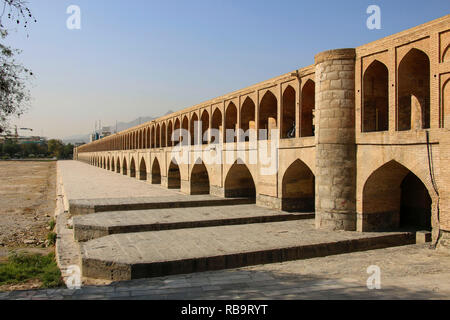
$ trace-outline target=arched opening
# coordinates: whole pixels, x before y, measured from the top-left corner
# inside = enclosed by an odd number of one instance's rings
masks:
[[[151,132],[150,128],[147,128],[147,138],[146,145],[147,143],[147,148],[151,148]]]
[[[450,79],[448,80],[447,80],[443,87],[442,94],[442,127],[446,128],[450,128],[450,111],[449,113],[450,105]]]
[[[106,168],[109,172],[110,168],[110,160],[108,157],[107,162]]]
[[[111,171],[115,172],[116,171],[114,158],[112,158],[111,161]]]
[[[256,198],[256,190],[254,181],[252,176],[249,170],[245,164],[240,163],[239,164],[237,160],[230,169],[226,177],[225,182],[225,197],[230,198],[241,197]]]
[[[416,49],[411,49],[400,62],[398,70],[398,114],[397,125],[399,131],[406,130],[410,130],[425,129],[430,127],[430,62],[428,56],[423,51]]]
[[[291,164],[284,174],[282,182],[282,210],[290,212],[315,212],[315,176],[306,164],[300,160],[297,159],[294,163]]]
[[[131,177],[135,178],[136,176],[136,167],[134,158],[132,158],[130,162],[130,177]]]
[[[282,133],[281,137],[284,139],[295,138],[296,124],[295,114],[296,96],[296,92],[293,87],[289,85],[285,90],[283,94],[283,103],[282,126]]]
[[[147,171],[145,162],[143,158],[142,158],[140,163],[139,170],[139,179],[144,181],[147,180]]]
[[[217,107],[213,113],[211,128],[213,129],[210,135],[211,137],[210,143],[220,143],[222,134],[222,114],[219,108],[218,109]]]
[[[191,145],[195,145],[199,143],[198,130],[199,123],[198,122],[198,117],[196,113],[193,113],[191,118],[190,125],[190,139],[191,139],[190,143]]]
[[[411,228],[423,230],[431,230],[431,206],[432,202],[430,196],[426,187],[418,177],[407,168],[395,161],[390,161],[373,172],[364,185],[363,194],[363,217],[366,230],[376,230],[380,231],[399,228]]]
[[[244,102],[241,108],[241,115],[240,113],[241,121],[241,128],[243,132],[243,137],[239,140],[244,141],[249,141],[250,137],[250,133],[249,130],[256,130],[255,115],[255,105],[253,101],[250,97],[247,97]]]
[[[168,176],[168,188],[171,189],[179,189],[181,186],[181,179],[179,167],[175,162],[175,160],[172,160],[169,167]]]
[[[183,145],[189,145],[190,140],[189,139],[189,122],[187,117],[186,116],[183,118],[182,125],[182,131],[180,135],[180,143]]]
[[[201,117],[202,130],[202,134],[201,138],[202,144],[208,144],[209,140],[207,133],[209,130],[209,115],[207,111],[208,110],[204,110]]]
[[[159,148],[161,144],[160,145],[161,139],[160,141],[161,137],[160,127],[159,123],[156,127],[156,132],[155,147],[158,148]]]
[[[259,131],[258,129],[259,140],[265,140],[276,139],[276,136],[272,137],[273,132],[270,130],[274,130],[278,128],[277,123],[277,115],[278,111],[277,100],[275,96],[271,91],[267,91],[263,97],[260,104],[259,117]]]
[[[173,128],[172,121],[169,121],[168,125],[167,140],[167,146],[170,147],[174,144],[172,142],[173,136],[172,138],[173,132]]]
[[[155,158],[153,162],[151,174],[152,176],[152,184],[161,184],[161,172],[159,162],[157,158]]]
[[[151,131],[151,148],[155,148],[155,126],[152,126]]]
[[[450,53],[449,55],[450,50],[450,46],[449,44],[443,52],[442,61],[442,62],[446,62],[450,60],[449,59]]]
[[[127,163],[126,159],[124,157],[122,164],[122,173],[123,175],[127,175],[128,174]]]
[[[362,114],[363,112],[362,130],[363,132],[386,131],[388,130],[388,125],[389,121],[388,117],[389,101],[388,95],[389,87],[388,82],[389,80],[387,67],[376,59],[365,71],[363,79],[363,107]]]
[[[209,176],[206,167],[202,161],[199,162],[201,163],[196,163],[192,169],[191,175],[190,186],[190,194],[195,195],[204,194],[208,194],[210,193],[210,189]]]
[[[103,169],[107,169],[107,158],[105,158],[107,157],[103,158]]]
[[[180,130],[180,120],[178,119],[176,119],[174,127],[174,135],[173,140],[174,146],[178,145],[180,142],[181,137]]]
[[[234,103],[232,102],[231,101],[226,109],[225,116],[225,138],[225,142],[229,143],[236,142],[237,140],[236,132],[237,126],[237,109]]]
[[[120,164],[120,160],[121,159],[117,158],[116,165],[116,173],[120,173],[121,166]]]
[[[161,127],[161,147],[166,147],[166,125],[164,122]]]
[[[314,120],[315,100],[315,82],[309,79],[304,85],[302,90],[301,113],[301,137],[305,137],[314,136],[315,132]]]

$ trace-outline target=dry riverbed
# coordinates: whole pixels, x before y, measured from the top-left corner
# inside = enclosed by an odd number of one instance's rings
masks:
[[[49,222],[53,219],[56,202],[56,162],[52,161],[0,161],[0,263],[6,262],[11,252],[46,255],[54,251],[54,247],[48,244],[47,237],[50,231]],[[6,286],[0,286],[0,290],[31,289],[39,286],[38,280],[31,280],[22,284]]]

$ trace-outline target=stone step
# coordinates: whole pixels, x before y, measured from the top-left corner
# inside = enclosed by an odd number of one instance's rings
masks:
[[[89,215],[77,216],[73,218],[73,226],[75,239],[78,241],[85,241],[113,234],[188,228],[192,228],[257,223],[263,223],[307,219],[314,219],[314,213],[291,213],[276,211],[251,205],[244,205],[184,208],[156,209],[148,210],[103,212]]]
[[[415,232],[386,232],[368,233],[316,230],[312,220],[298,220],[294,221],[182,229],[109,235],[80,244],[82,260],[82,273],[84,277],[106,279],[115,281],[215,270],[309,258],[404,245],[415,243]]]
[[[222,198],[209,195],[184,195],[178,194],[176,195],[153,197],[118,198],[80,199],[69,200],[69,212],[71,216],[94,213],[97,212],[116,211],[139,210],[159,209],[168,208],[184,208],[195,207],[218,206],[246,204],[251,204],[255,203],[255,199],[249,198]]]

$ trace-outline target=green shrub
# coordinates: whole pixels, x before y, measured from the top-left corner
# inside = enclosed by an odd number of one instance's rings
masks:
[[[49,245],[55,245],[57,237],[57,234],[54,232],[49,232],[47,236],[47,240],[49,241]]]

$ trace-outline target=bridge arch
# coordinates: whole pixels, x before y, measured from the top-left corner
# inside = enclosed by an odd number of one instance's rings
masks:
[[[254,180],[252,175],[250,171],[246,165],[242,161],[238,159],[231,167],[228,172],[225,179],[225,187],[224,189],[225,197],[230,198],[237,197],[241,197],[256,198],[256,189]]]
[[[375,59],[364,72],[363,81],[363,99],[362,122],[362,132],[384,131],[388,131],[389,121],[389,74],[388,69],[385,64]]]
[[[124,156],[122,163],[122,173],[123,175],[127,175],[128,173],[127,165],[127,161],[125,157]]]
[[[282,210],[292,212],[314,212],[315,208],[315,176],[311,170],[304,162],[299,159],[297,159],[290,165],[283,175],[282,184]]]
[[[234,103],[230,102],[227,107],[225,113],[225,142],[231,142],[229,143],[236,142],[237,142],[236,130],[237,128],[237,109]],[[229,133],[227,131],[229,130],[234,130]],[[234,135],[234,136],[230,135],[230,133]]]
[[[259,115],[259,130],[258,134],[259,140],[269,140],[277,138],[271,136],[272,132],[270,131],[278,128],[277,120],[278,114],[278,102],[276,97],[269,89],[264,95],[260,102]],[[261,130],[265,130],[265,134],[261,134]]]
[[[413,48],[402,59],[398,67],[398,94],[397,127],[399,131],[408,130],[426,129],[430,127],[430,61],[428,55],[419,49]]]
[[[249,134],[248,130],[256,130],[255,115],[255,104],[251,98],[247,96],[242,105],[240,114],[241,122],[241,128],[243,132],[244,136],[239,140],[243,141],[249,141]]]
[[[190,194],[194,195],[203,194],[210,194],[210,184],[208,172],[206,167],[202,160],[198,159],[194,165],[191,171],[190,184]]]
[[[213,112],[211,127],[216,133],[217,134],[210,134],[210,143],[220,143],[221,141],[221,137],[223,136],[222,125],[222,113],[218,107]]]
[[[135,161],[133,157],[131,157],[130,164],[130,177],[131,177],[135,178],[136,176],[136,166]]]
[[[168,188],[171,189],[180,189],[181,187],[181,179],[180,170],[178,164],[177,164],[175,159],[172,159],[168,171],[168,176],[167,174],[168,180]]]
[[[315,83],[312,79],[308,79],[303,86],[301,93],[302,97],[301,102],[301,117],[300,136],[305,137],[314,136],[315,132],[314,120],[315,100]]]
[[[289,84],[283,92],[283,106],[281,131],[281,138],[284,139],[295,138],[295,130],[297,125],[296,116],[296,92],[294,88]]]
[[[209,114],[207,110],[205,110],[202,112],[201,119],[201,125],[202,125],[200,141],[201,144],[208,144],[209,142],[208,131],[209,133]]]
[[[115,156],[111,157],[111,166],[110,170],[114,172],[115,172],[115,162],[114,157]]]
[[[152,167],[151,174],[152,179],[151,180],[152,184],[161,184],[161,171],[159,162],[157,158],[155,157],[153,161]]]
[[[147,181],[147,168],[144,157],[142,157],[140,162],[139,169],[139,180]]]
[[[371,174],[365,182],[363,189],[362,200],[362,212],[364,223],[364,231],[376,230],[380,231],[394,229],[401,227],[413,228],[422,230],[425,229],[431,230],[432,224],[432,199],[430,195],[430,191],[422,180],[409,169],[395,160],[391,160],[375,170]]]

